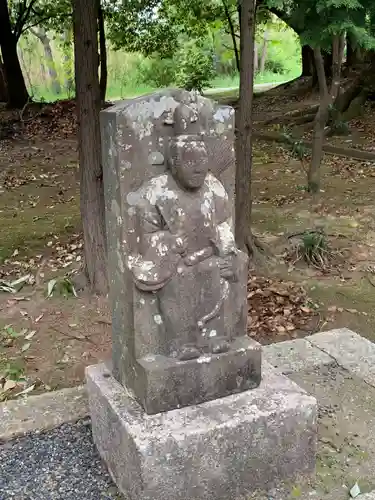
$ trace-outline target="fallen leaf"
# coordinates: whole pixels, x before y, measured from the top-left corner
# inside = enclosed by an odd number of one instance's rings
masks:
[[[2,389],[2,392],[6,392],[10,390],[11,390],[17,386],[17,382],[9,379],[7,379]]]
[[[338,309],[337,306],[329,306],[328,309],[329,312],[335,312],[333,313],[337,312]]]
[[[20,392],[15,395],[16,396],[24,395],[27,394],[35,389],[35,384],[32,385]]]
[[[21,352],[25,352],[26,351],[30,348],[31,344],[30,342],[26,343],[21,347]]]
[[[26,336],[25,334],[25,339],[27,340],[31,340],[35,335],[36,334],[36,330],[32,330],[34,331],[30,331]]]
[[[356,498],[360,495],[361,491],[359,486],[357,481],[352,488],[350,490],[350,495],[352,498]]]
[[[52,294],[54,289],[57,282],[57,279],[52,279],[48,282],[47,291],[47,297],[50,297]]]
[[[358,312],[358,310],[354,309],[346,309],[346,311],[353,314],[357,314]]]
[[[68,363],[70,360],[70,356],[69,358],[68,354],[64,354],[64,355],[60,362],[66,364],[64,363]]]

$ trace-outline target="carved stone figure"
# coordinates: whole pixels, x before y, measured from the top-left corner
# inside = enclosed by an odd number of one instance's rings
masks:
[[[247,274],[246,269],[247,257],[236,248],[233,234],[231,212],[228,196],[222,184],[209,170],[209,160],[204,141],[200,136],[180,135],[170,140],[170,146],[167,172],[144,183],[135,195],[137,199],[138,252],[128,257],[128,265],[132,272],[135,284],[142,291],[156,293],[160,314],[160,320],[164,325],[168,346],[167,354],[180,360],[195,359],[205,353],[221,353],[229,350],[231,341],[236,335],[236,324],[229,325],[225,320],[225,303],[234,299],[239,294],[231,293],[231,288],[237,288],[240,281],[246,282]],[[238,311],[242,308],[234,303],[230,308]],[[242,304],[246,302],[246,297],[242,295]],[[243,282],[241,289],[246,292]]]

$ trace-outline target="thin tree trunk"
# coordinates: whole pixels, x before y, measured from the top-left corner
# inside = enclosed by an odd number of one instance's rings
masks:
[[[54,60],[51,46],[49,37],[46,32],[42,27],[37,29],[30,29],[31,32],[39,39],[43,46],[46,63],[50,80],[53,93],[57,95],[61,94],[61,86],[57,74]]]
[[[237,41],[237,37],[230,11],[228,6],[226,2],[226,0],[222,0],[222,2],[227,20],[231,37],[234,51],[237,70],[240,71],[240,55],[238,49]]]
[[[12,31],[8,8],[7,0],[0,0],[0,45],[8,89],[8,103],[10,107],[21,108],[25,106],[29,100],[29,96],[18,57],[17,50],[17,40]]]
[[[240,48],[241,60],[239,105],[237,123],[237,152],[235,187],[236,196],[235,207],[235,230],[236,240],[239,248],[252,252],[253,249],[251,227],[251,209],[252,205],[251,188],[252,160],[252,108],[253,92],[254,58],[255,18],[255,0],[242,0],[240,10]]]
[[[4,66],[3,63],[1,56],[0,59],[0,102],[8,102],[7,84]]]
[[[62,35],[63,55],[64,79],[64,87],[68,94],[72,92],[74,84],[73,79],[73,74],[72,49],[71,38],[72,38],[70,29],[66,29]]]
[[[101,101],[104,105],[106,95],[108,75],[107,64],[107,57],[106,42],[105,27],[103,10],[100,4],[99,6],[98,23],[99,37],[100,59],[100,95]]]
[[[258,73],[259,63],[258,46],[256,42],[254,42],[254,74]]]
[[[267,30],[265,30],[263,38],[262,50],[261,52],[260,67],[260,71],[261,75],[263,72],[264,74],[266,61],[267,55],[267,48],[268,38],[268,34]]]
[[[107,279],[107,252],[105,226],[105,213],[103,179],[101,159],[100,127],[99,123],[100,101],[100,93],[98,71],[98,46],[97,27],[99,2],[91,0],[73,0],[73,23],[74,29],[76,92],[77,106],[80,179],[81,212],[83,228],[86,275],[93,292],[106,293],[108,288]]]
[[[314,123],[311,163],[308,172],[308,191],[312,193],[317,193],[320,189],[320,168],[323,156],[323,147],[325,135],[324,130],[329,118],[329,108],[336,98],[338,94],[340,86],[341,70],[342,60],[344,48],[344,38],[337,35],[333,37],[332,52],[332,81],[330,90],[328,91],[326,74],[323,56],[320,47],[314,49],[315,60],[318,78],[320,94],[320,105]]]
[[[23,50],[19,47],[17,51],[17,54],[19,54],[19,58],[21,66],[21,69],[25,75],[25,78],[28,86],[32,94],[33,94],[33,87],[28,66],[25,59]]]
[[[301,50],[302,68],[302,76],[306,77],[310,76],[314,76],[315,68],[314,56],[314,52],[312,48],[308,45],[303,45]]]

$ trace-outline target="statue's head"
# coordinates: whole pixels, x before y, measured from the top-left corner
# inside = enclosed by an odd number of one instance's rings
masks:
[[[185,135],[179,135],[172,138],[170,142],[169,157],[169,167],[173,176],[184,189],[191,190],[197,190],[202,186],[208,172],[208,155],[205,143],[201,136]]]

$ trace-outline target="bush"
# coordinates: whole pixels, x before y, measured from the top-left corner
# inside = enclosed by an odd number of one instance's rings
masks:
[[[265,66],[265,70],[271,72],[275,74],[283,74],[287,71],[282,61],[270,59],[266,61]]]
[[[162,59],[156,56],[151,58],[145,58],[141,63],[138,69],[138,77],[139,83],[157,87],[160,88],[169,86],[174,82],[176,71],[175,62],[171,59]]]
[[[214,75],[214,66],[213,55],[211,51],[205,51],[195,43],[186,44],[186,45],[178,55],[178,63],[179,69],[176,75],[176,82],[178,86],[187,90],[197,90],[202,93],[204,87],[208,86]]]

